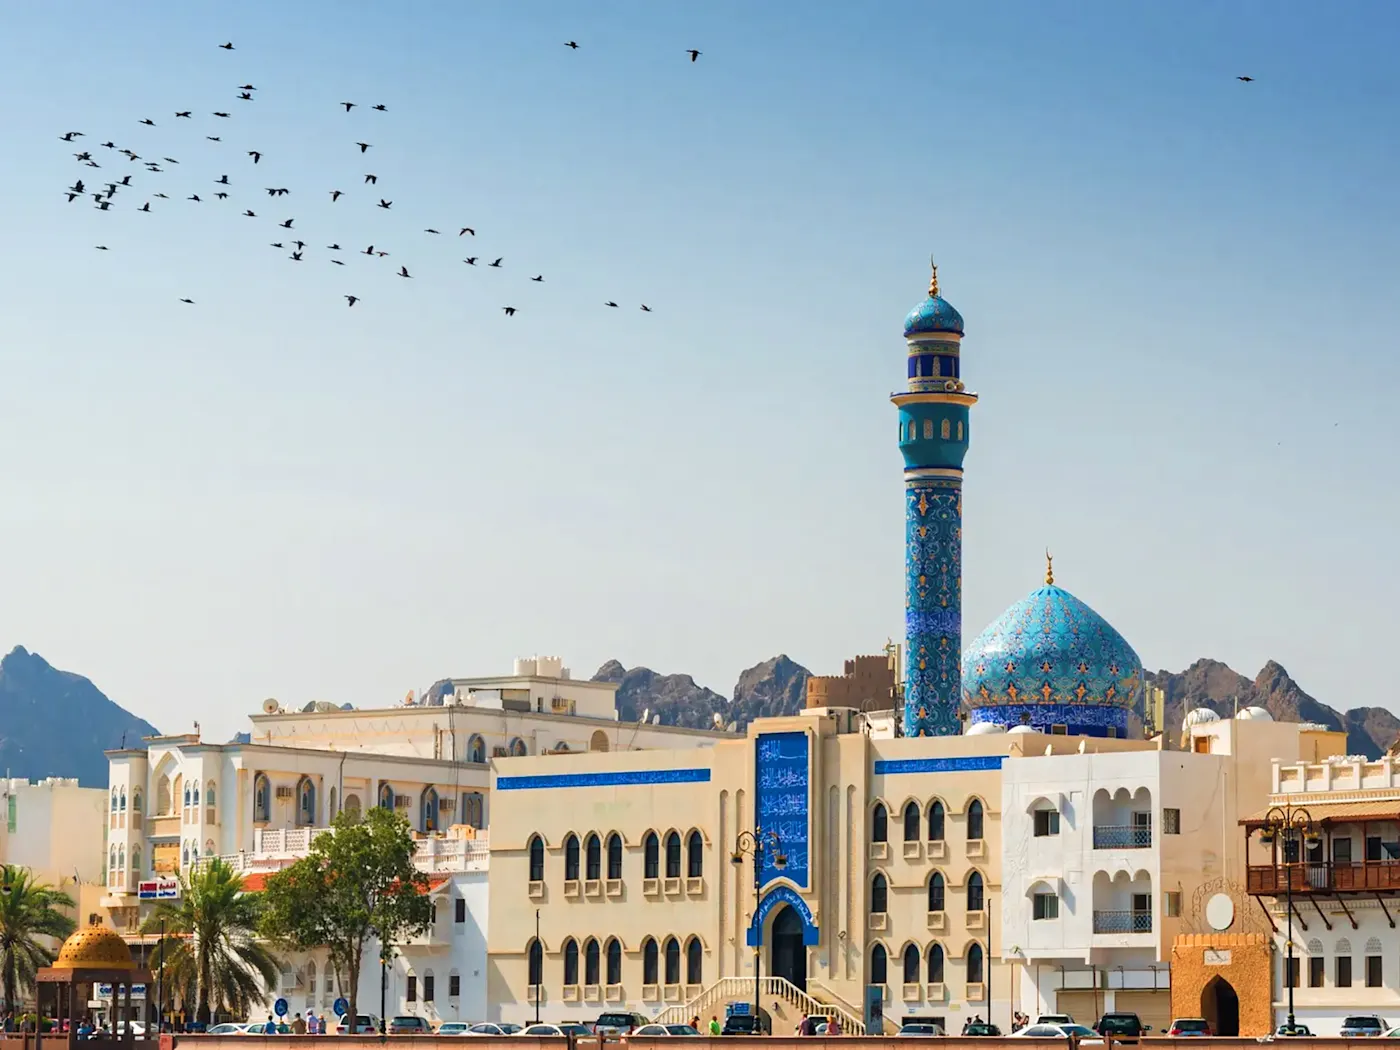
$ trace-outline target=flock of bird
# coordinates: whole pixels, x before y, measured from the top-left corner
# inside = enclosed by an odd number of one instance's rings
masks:
[[[90,196],[95,210],[109,213],[117,204],[118,196],[135,196],[143,201],[139,206],[131,205],[137,212],[152,213],[152,201],[173,200],[166,192],[141,193],[130,172],[110,181],[93,176],[94,186],[79,177],[63,191],[69,204]],[[181,161],[168,155],[153,160],[109,138],[96,148],[109,150],[111,162],[122,156],[129,164],[142,163],[144,176],[156,176],[171,170],[163,165],[178,166]],[[224,173],[202,197],[197,188],[183,199],[191,204],[228,201],[235,183]],[[287,259],[295,264],[306,261],[309,243],[298,236],[276,235],[281,239],[270,242],[270,247],[289,252]],[[82,131],[69,131],[58,136],[60,141],[79,147],[73,156],[80,165],[94,169],[103,168],[91,149],[82,148],[78,140],[87,136]],[[245,103],[255,102],[257,86],[248,83],[237,86],[235,100]],[[332,265],[346,267],[339,241],[323,246]],[[378,260],[388,258],[391,252],[372,244],[354,253]],[[274,200],[292,195],[292,188],[281,186],[263,187],[268,197]],[[299,235],[294,215],[275,224],[276,229]],[[172,121],[196,120],[193,109],[174,110]],[[259,149],[244,151],[254,167],[260,164],[266,154]],[[489,269],[504,269],[505,258],[498,256],[482,264]],[[339,188],[325,189],[333,205],[347,194]],[[456,237],[477,237],[473,226],[459,225]],[[364,299],[360,294],[343,294],[343,298],[351,309]],[[359,155],[367,157],[374,143],[356,140]],[[377,209],[392,210],[394,199],[378,196]],[[465,265],[476,267],[485,257],[470,254],[461,260]],[[265,218],[250,206],[241,211],[242,217],[255,220]],[[395,273],[401,280],[414,278],[407,265],[401,264]],[[233,120],[233,112],[220,110],[210,113],[217,120]],[[364,173],[363,184],[377,186],[379,179],[375,173]],[[500,308],[507,317],[514,317],[521,308],[505,304]],[[347,115],[360,105],[355,101],[340,102]],[[220,144],[224,141],[221,134],[205,134],[205,141]],[[388,113],[388,105],[376,103],[368,107],[373,112]],[[703,53],[695,49],[684,49],[693,64]],[[422,231],[423,235],[442,236],[442,230],[429,226]],[[136,123],[151,128],[160,126],[147,116]],[[544,283],[545,276],[541,272],[528,278],[532,283]],[[601,304],[606,308],[620,309],[619,303],[610,299]],[[236,46],[230,41],[217,46],[224,51],[234,51]],[[563,45],[577,51],[580,45],[571,39]],[[179,302],[195,306],[193,298],[179,297]],[[640,311],[650,313],[652,307],[642,302]],[[108,244],[97,244],[96,250],[110,251]]]

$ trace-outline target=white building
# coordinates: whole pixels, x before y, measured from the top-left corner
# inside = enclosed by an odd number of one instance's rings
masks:
[[[1290,761],[1317,748],[1318,731],[1292,723],[1275,723],[1262,711],[1252,709],[1225,721],[1208,712],[1187,720],[1185,750],[1094,753],[1092,740],[1080,754],[1024,757],[1003,764],[1001,955],[1020,966],[1013,1006],[1029,1014],[1060,1012],[1090,1024],[1107,1011],[1133,1011],[1154,1028],[1163,1029],[1172,1017],[1170,962],[1173,942],[1206,887],[1229,892],[1238,908],[1255,906],[1244,898],[1244,842],[1237,823],[1268,795],[1270,760],[1279,755]]]
[[[103,788],[82,788],[73,778],[48,778],[34,782],[17,778],[0,779],[0,863],[29,868],[37,878],[77,897],[72,891],[75,883],[100,883],[104,876],[103,843],[108,794]]]

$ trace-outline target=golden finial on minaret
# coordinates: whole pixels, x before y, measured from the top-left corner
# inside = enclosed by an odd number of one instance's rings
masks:
[[[930,298],[936,298],[939,294],[939,289],[937,271],[937,265],[931,256],[930,263],[932,272],[930,282],[928,294]]]
[[[1053,569],[1053,557],[1047,547],[1046,554],[1046,558],[1047,564],[1045,578],[1045,583],[1048,587],[1054,584]]]

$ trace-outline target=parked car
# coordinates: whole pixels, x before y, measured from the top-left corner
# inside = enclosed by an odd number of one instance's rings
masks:
[[[979,1021],[968,1024],[962,1031],[962,1035],[973,1037],[998,1037],[1002,1035],[1000,1028],[992,1023]]]
[[[572,1034],[577,1037],[589,1037],[594,1034],[588,1027],[582,1024],[571,1022],[557,1024],[543,1024],[530,1025],[517,1034],[525,1036],[567,1036]]]
[[[468,1033],[473,1036],[498,1036],[513,1035],[519,1033],[522,1029],[521,1025],[503,1022],[482,1022],[470,1026]]]
[[[669,1024],[647,1023],[635,1029],[631,1034],[638,1036],[699,1036],[699,1031],[689,1024]]]
[[[1202,1018],[1179,1018],[1172,1020],[1166,1034],[1176,1037],[1211,1036],[1212,1032],[1207,1021]]]
[[[431,1034],[431,1027],[425,1019],[411,1015],[397,1015],[390,1019],[386,1034],[393,1035]]]
[[[1046,1024],[1051,1025],[1071,1025],[1076,1023],[1070,1014],[1060,1014],[1043,1014],[1038,1016],[1034,1023],[1038,1025]]]
[[[1144,1026],[1136,1012],[1111,1012],[1103,1014],[1093,1029],[1101,1035],[1111,1037],[1116,1041],[1134,1040],[1151,1031],[1150,1026]]]
[[[1277,1028],[1274,1034],[1279,1037],[1313,1037],[1312,1033],[1308,1026],[1296,1023],[1291,1025],[1287,1024],[1281,1025]],[[1399,1028],[1387,1033],[1388,1036],[1393,1036],[1400,1032]]]
[[[902,1026],[897,1034],[902,1037],[932,1037],[945,1035],[943,1028],[938,1024],[931,1022],[912,1022]]]
[[[358,1014],[356,1021],[354,1034],[378,1034],[380,1030],[380,1019],[374,1014]],[[348,1017],[343,1015],[335,1030],[338,1035],[349,1034],[350,1030]]]
[[[1376,1015],[1352,1015],[1344,1018],[1340,1033],[1342,1038],[1371,1037],[1379,1037],[1391,1027],[1384,1019]]]
[[[468,1022],[451,1021],[441,1023],[437,1029],[435,1034],[442,1036],[466,1036],[469,1032],[470,1025]]]
[[[591,1034],[602,1035],[625,1035],[630,1034],[636,1029],[648,1023],[648,1019],[638,1013],[623,1011],[610,1011],[602,1014],[593,1022]]]
[[[771,1017],[766,1010],[760,1009],[759,1014],[747,1013],[731,1013],[726,1017],[721,1036],[753,1035],[772,1035]]]
[[[1034,1024],[1012,1034],[1012,1038],[1057,1039],[1067,1041],[1074,1038],[1079,1046],[1105,1046],[1105,1041],[1102,1036],[1086,1026],[1074,1023],[1068,1024]]]
[[[247,1026],[242,1023],[220,1023],[208,1029],[205,1034],[212,1035],[221,1035],[225,1036],[242,1034]]]

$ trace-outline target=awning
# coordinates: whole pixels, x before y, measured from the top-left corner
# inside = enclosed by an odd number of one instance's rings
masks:
[[[1316,822],[1322,824],[1350,823],[1371,820],[1383,820],[1400,821],[1400,800],[1380,801],[1346,801],[1330,803],[1291,804],[1294,812],[1303,811]],[[1242,819],[1240,823],[1248,829],[1257,829],[1267,823],[1269,813],[1279,807],[1271,806]]]

